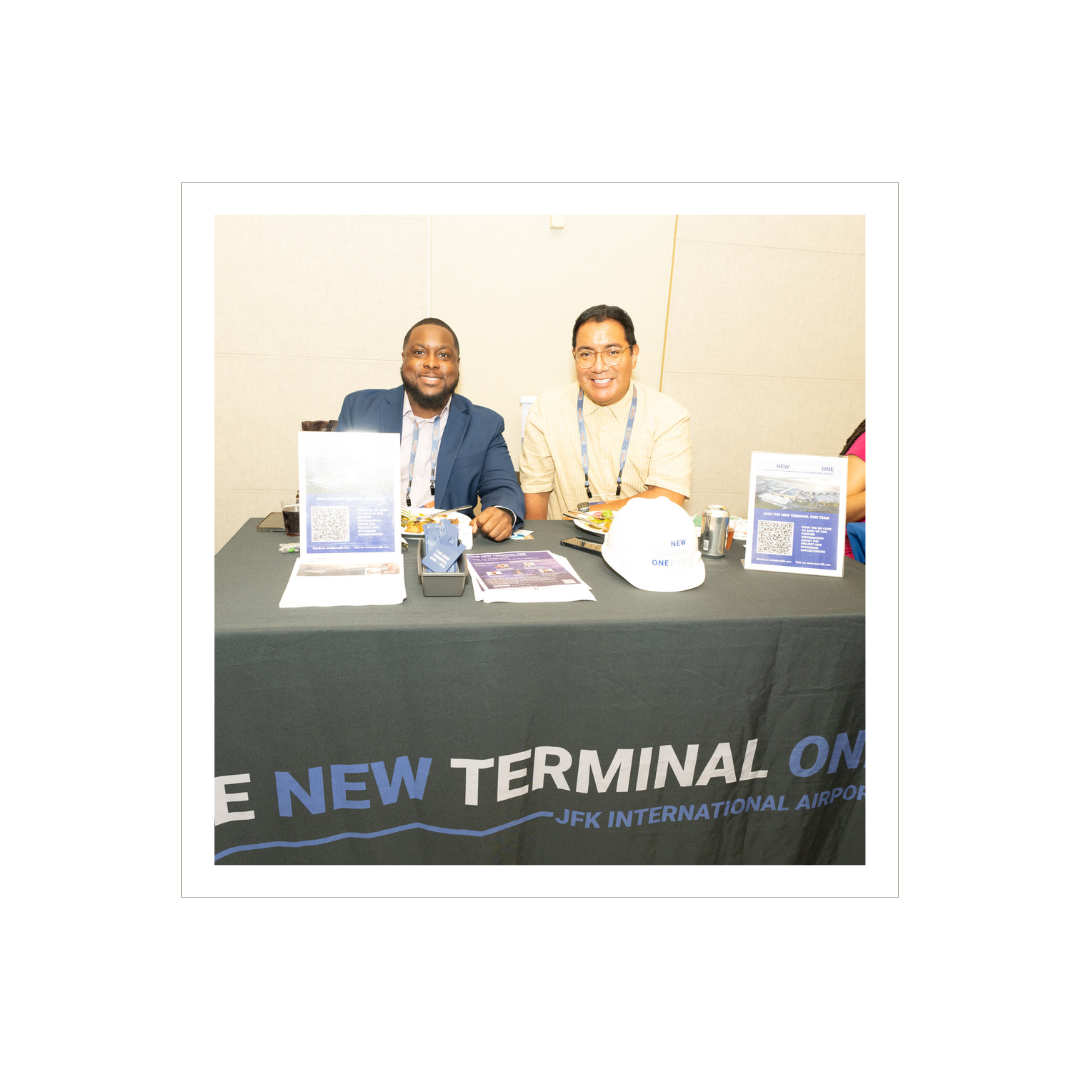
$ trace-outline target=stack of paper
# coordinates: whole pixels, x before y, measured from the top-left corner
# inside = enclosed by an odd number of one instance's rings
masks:
[[[595,600],[590,588],[576,573],[566,559],[549,551],[535,551],[527,552],[509,551],[496,553],[468,554],[466,559],[472,582],[474,598],[486,603],[499,602],[532,603]]]
[[[379,605],[400,604],[406,596],[401,555],[390,554],[377,561],[357,561],[353,558],[336,562],[324,562],[319,559],[298,559],[279,605],[281,608]]]

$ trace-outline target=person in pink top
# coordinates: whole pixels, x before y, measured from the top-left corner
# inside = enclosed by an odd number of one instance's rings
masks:
[[[866,423],[864,419],[849,438],[839,456],[848,456],[852,459],[848,464],[847,505],[846,522],[864,522],[866,505],[865,434]],[[845,538],[845,555],[854,558],[849,539]]]

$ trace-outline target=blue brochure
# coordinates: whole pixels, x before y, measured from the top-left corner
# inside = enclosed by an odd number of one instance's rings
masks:
[[[755,452],[751,454],[751,474],[748,505],[748,532],[744,565],[748,569],[839,577],[843,575],[846,508],[847,458]]]
[[[424,526],[424,536],[425,556],[421,562],[429,572],[436,573],[452,572],[465,548],[460,542],[457,521],[443,519]]]

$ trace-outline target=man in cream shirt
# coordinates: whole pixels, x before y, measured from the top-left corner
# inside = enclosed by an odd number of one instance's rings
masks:
[[[600,304],[581,313],[573,327],[572,346],[577,382],[543,392],[529,409],[520,461],[520,477],[527,519],[557,519],[580,504],[600,500],[607,508],[618,509],[631,498],[667,497],[680,506],[691,491],[691,452],[688,411],[668,396],[647,387],[632,378],[639,350],[630,317],[621,308]]]

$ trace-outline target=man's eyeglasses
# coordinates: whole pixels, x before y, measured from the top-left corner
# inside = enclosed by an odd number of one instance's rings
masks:
[[[620,347],[616,346],[612,346],[598,351],[590,348],[582,348],[575,350],[574,354],[576,362],[580,367],[587,367],[593,364],[598,355],[609,364],[614,366],[619,363],[624,353],[631,349],[631,346]]]

